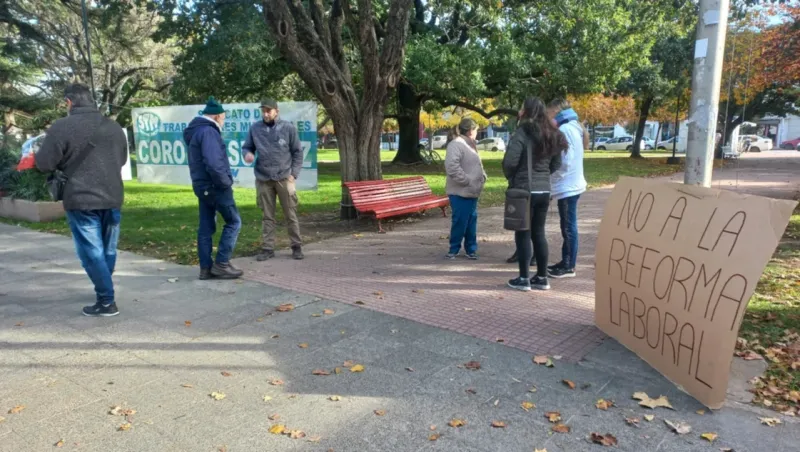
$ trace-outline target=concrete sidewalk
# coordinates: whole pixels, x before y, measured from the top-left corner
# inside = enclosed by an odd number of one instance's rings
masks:
[[[63,439],[63,450],[106,451],[425,451],[588,451],[604,449],[588,440],[591,433],[614,434],[622,451],[716,451],[726,447],[738,451],[800,451],[800,423],[740,402],[739,390],[722,410],[697,414],[703,407],[613,340],[605,340],[581,360],[555,360],[552,368],[532,364],[530,352],[308,293],[291,291],[253,281],[197,281],[197,270],[122,252],[115,277],[121,316],[105,319],[82,317],[79,308],[93,302],[93,292],[68,239],[0,224],[0,418],[0,452],[51,450]],[[667,396],[675,410],[642,408],[630,397],[641,390],[653,397]],[[553,433],[544,413],[557,410],[571,433]],[[328,275],[293,274],[308,287],[328,284]],[[693,432],[680,436],[672,433],[663,420],[688,422]],[[268,433],[275,424],[306,433],[304,439]],[[784,422],[774,428],[760,424],[758,417],[780,417]],[[551,324],[519,325],[519,329],[540,329],[553,336]],[[115,406],[137,411],[127,418],[108,413]],[[594,407],[600,397],[617,403],[605,412]],[[706,431],[719,435],[713,444],[699,437]],[[350,372],[347,361],[364,366],[363,372]],[[467,425],[457,428],[446,425],[453,419],[463,419]],[[275,307],[291,302],[293,310],[279,313]],[[345,285],[331,292],[338,298],[349,289]],[[469,361],[480,362],[480,370],[467,369]],[[627,424],[624,418],[639,418],[638,427]],[[506,428],[492,428],[492,421],[504,421]],[[273,261],[272,272],[289,262]],[[377,294],[364,306],[375,309]],[[498,257],[505,256],[506,244],[499,245]],[[737,361],[735,372],[750,372]],[[646,414],[656,415],[652,423],[643,419]],[[536,404],[525,412],[522,402]],[[435,442],[428,439],[434,432],[441,435]],[[312,375],[318,368],[331,375]],[[309,254],[326,253],[311,247]],[[572,390],[562,380],[575,382]]]

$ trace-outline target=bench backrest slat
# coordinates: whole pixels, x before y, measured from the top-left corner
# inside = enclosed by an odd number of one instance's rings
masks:
[[[347,187],[355,206],[372,204],[430,196],[432,192],[424,178],[420,176],[410,177],[377,181],[345,182],[343,185]]]

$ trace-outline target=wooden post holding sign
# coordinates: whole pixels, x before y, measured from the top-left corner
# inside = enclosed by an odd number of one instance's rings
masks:
[[[744,195],[727,191],[633,178],[621,178],[606,205],[596,248],[596,295],[595,320],[598,327],[637,354],[673,382],[711,409],[721,408],[725,399],[729,372],[738,332],[750,298],[787,225],[796,202]]]

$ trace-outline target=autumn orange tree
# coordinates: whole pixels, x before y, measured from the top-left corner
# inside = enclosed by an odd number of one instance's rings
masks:
[[[752,11],[740,19],[732,22],[727,40],[720,100],[720,121],[727,142],[734,128],[743,122],[767,115],[800,114],[800,90],[798,86],[800,82],[800,7],[791,5],[776,5],[767,10]],[[770,16],[780,20],[781,24],[773,25],[766,19]]]
[[[568,100],[582,121],[586,121],[591,127],[592,131],[591,148],[594,149],[595,136],[594,129],[599,125],[611,125],[628,122],[635,117],[635,110],[634,101],[631,97],[625,96],[598,94],[586,94],[588,95],[568,96]]]

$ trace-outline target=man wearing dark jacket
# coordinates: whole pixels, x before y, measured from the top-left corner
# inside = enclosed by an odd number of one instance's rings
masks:
[[[255,171],[257,190],[257,203],[263,212],[262,227],[262,253],[257,256],[257,260],[263,261],[274,257],[275,239],[275,220],[276,198],[280,201],[286,220],[294,259],[303,259],[302,244],[297,209],[298,200],[295,183],[302,168],[303,154],[297,131],[292,123],[278,119],[279,112],[277,102],[267,98],[261,102],[262,120],[252,125],[243,148],[245,162],[250,163],[256,160]]]
[[[204,280],[212,278],[231,279],[238,278],[244,273],[229,262],[241,228],[241,219],[233,195],[233,179],[221,130],[224,125],[225,113],[223,106],[211,96],[201,115],[193,119],[183,133],[184,140],[187,145],[190,174],[194,192],[199,201],[199,224],[197,236],[197,243],[200,266],[200,279]],[[212,248],[213,236],[216,231],[216,219],[218,211],[225,222],[219,243],[216,260],[212,260]]]
[[[36,167],[43,172],[51,172],[57,169],[70,175],[64,189],[63,203],[77,253],[86,272],[95,287],[96,303],[83,309],[83,315],[108,317],[118,315],[112,278],[115,267],[121,217],[120,209],[123,202],[123,185],[120,170],[127,160],[127,142],[122,128],[114,121],[103,116],[96,107],[90,89],[84,84],[73,84],[66,87],[64,94],[69,116],[58,120],[47,130],[44,142],[35,156]]]

